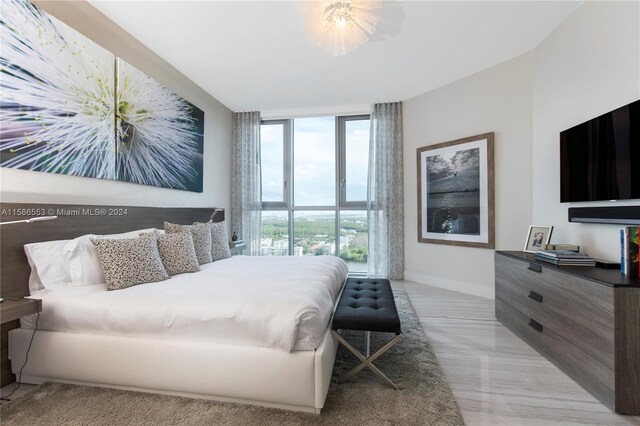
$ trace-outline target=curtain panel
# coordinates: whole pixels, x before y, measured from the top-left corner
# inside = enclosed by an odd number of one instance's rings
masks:
[[[261,176],[260,153],[260,112],[240,112],[233,114],[233,128],[232,135],[233,141],[232,164],[232,195],[231,218],[232,233],[234,230],[240,239],[244,239],[246,246],[247,255],[259,255],[260,245],[261,203]]]
[[[371,116],[370,149],[368,185],[368,221],[369,229],[368,272],[369,276],[385,277],[391,279],[402,279],[404,271],[403,167],[402,102],[375,104]]]

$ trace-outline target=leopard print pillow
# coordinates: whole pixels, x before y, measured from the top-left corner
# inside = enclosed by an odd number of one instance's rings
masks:
[[[190,233],[182,232],[180,233],[158,235],[157,240],[158,250],[164,266],[170,276],[186,273],[196,272],[200,270],[199,265],[194,246],[192,237]]]
[[[214,261],[225,259],[231,257],[227,229],[225,221],[215,223],[210,221],[206,223],[210,228],[212,243],[212,249],[211,253],[213,262]],[[197,221],[194,225],[201,225]]]
[[[166,234],[179,233],[190,233],[192,237],[195,251],[198,262],[200,265],[212,262],[211,251],[211,234],[210,229],[207,224],[189,225],[182,225],[165,222],[164,225]]]
[[[94,244],[104,275],[108,290],[118,290],[141,284],[163,281],[169,278],[160,258],[155,234],[150,233],[137,238],[115,239],[91,238],[91,242]]]

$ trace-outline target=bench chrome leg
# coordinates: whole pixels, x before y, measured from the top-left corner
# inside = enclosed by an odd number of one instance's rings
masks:
[[[365,334],[365,355],[368,359],[370,356],[370,339],[371,333],[370,331],[366,331]]]
[[[364,368],[368,368],[381,379],[395,389],[399,389],[397,385],[392,381],[373,364],[373,362],[401,340],[402,336],[398,335],[379,350],[371,356],[366,356],[366,357],[348,342],[339,334],[336,331],[332,330],[332,332],[337,339],[362,362],[360,364],[345,374],[340,380],[340,382],[346,381],[354,376]],[[369,350],[370,337],[367,335],[367,355],[368,355]]]

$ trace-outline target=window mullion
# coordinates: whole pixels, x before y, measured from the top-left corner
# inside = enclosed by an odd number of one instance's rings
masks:
[[[344,192],[344,178],[342,158],[342,138],[344,121],[342,117],[335,117],[335,138],[334,142],[335,150],[335,156],[334,160],[336,165],[336,194],[335,199],[336,209],[334,217],[335,223],[334,229],[335,237],[334,243],[335,245],[335,255],[339,257],[340,253],[340,206]]]
[[[346,128],[345,130],[346,122],[346,117],[337,117],[337,128],[336,143],[338,148],[336,162],[338,164],[339,174],[338,186],[339,196],[337,198],[339,206],[343,205],[346,200],[346,146],[345,142]]]
[[[285,126],[285,160],[284,165],[285,170],[283,171],[286,184],[285,190],[285,201],[287,206],[288,216],[289,248],[288,246],[289,255],[293,255],[294,251],[294,228],[293,205],[293,193],[295,183],[293,177],[293,165],[294,145],[293,136],[294,126],[293,119],[287,119]]]
[[[284,191],[284,202],[288,209],[291,205],[293,184],[292,175],[292,120],[291,119],[284,121],[284,149],[283,151],[284,159],[283,163],[284,167],[283,173]]]

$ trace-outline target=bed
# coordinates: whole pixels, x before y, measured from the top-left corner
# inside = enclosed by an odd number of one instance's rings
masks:
[[[38,327],[22,377],[24,383],[40,383],[47,381],[86,384],[244,403],[317,413],[323,408],[330,381],[337,345],[330,332],[330,320],[348,271],[345,263],[335,257],[259,257],[237,256],[202,266],[200,272],[177,275],[166,281],[140,285],[119,291],[106,291],[105,285],[91,285],[38,292],[31,297],[42,299],[43,309],[38,320]],[[34,316],[22,319],[21,327],[9,332],[9,353],[12,371],[17,374],[23,363],[35,323]],[[135,226],[158,226],[153,221]]]

